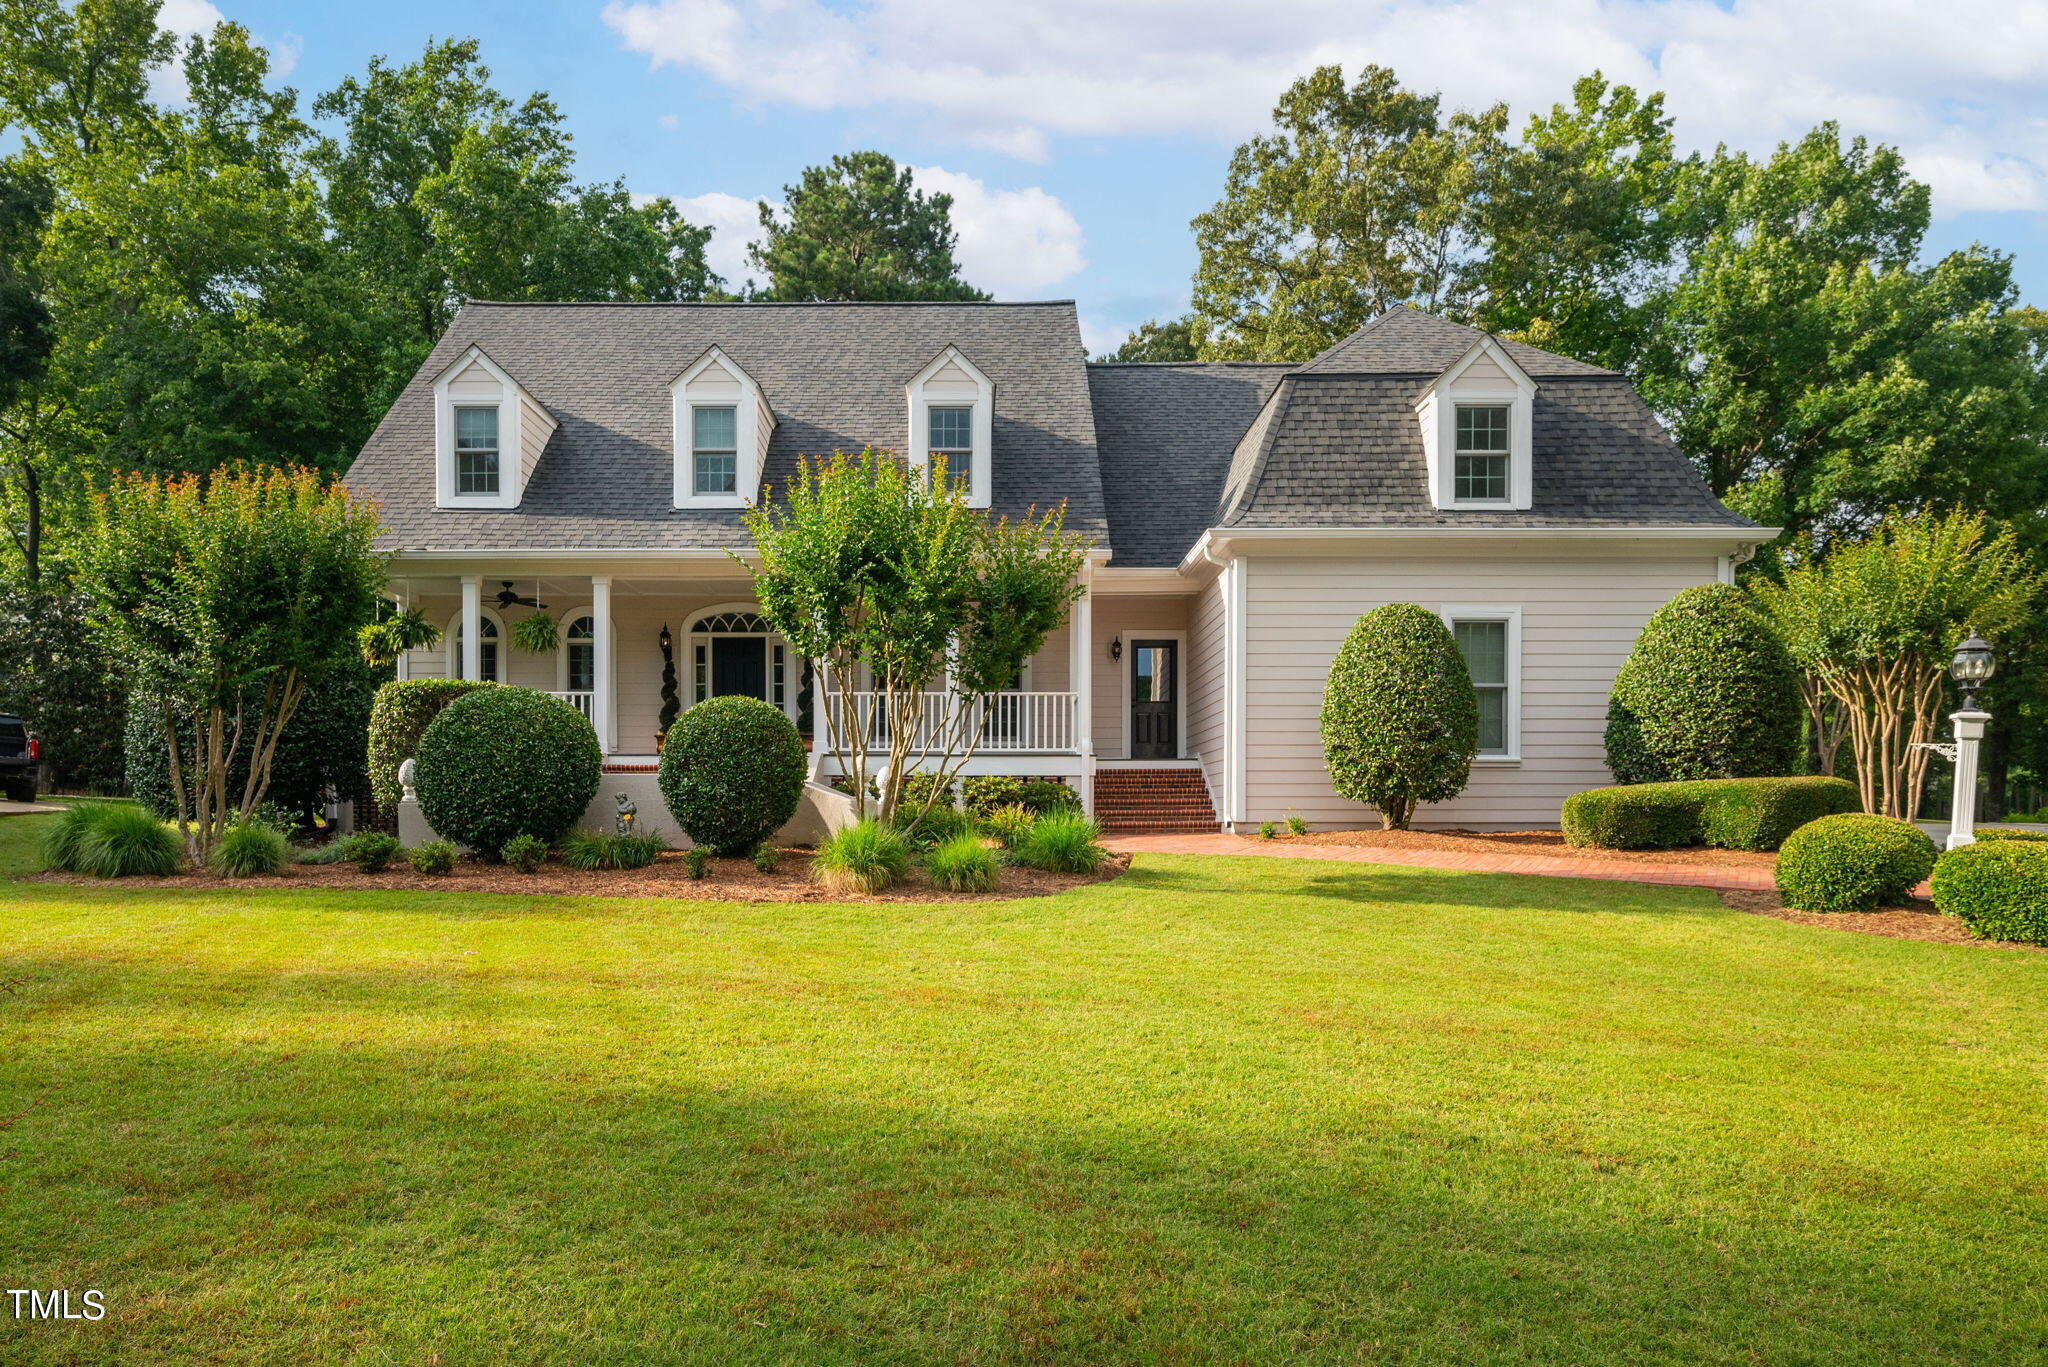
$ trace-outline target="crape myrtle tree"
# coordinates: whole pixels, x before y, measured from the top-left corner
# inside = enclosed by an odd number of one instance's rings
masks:
[[[1815,557],[1811,540],[1802,538],[1785,557],[1782,580],[1757,582],[1752,591],[1802,672],[1802,692],[1815,734],[1849,738],[1864,810],[1913,820],[1918,811],[1928,752],[1918,745],[1936,740],[1946,694],[1946,668],[1957,643],[1973,630],[1994,639],[2023,618],[2043,584],[2011,531],[1997,531],[1983,515],[1960,513],[1892,515],[1860,543],[1837,543],[1825,558]]]
[[[120,476],[96,497],[83,549],[80,581],[93,600],[96,626],[107,653],[128,662],[135,696],[152,700],[162,724],[177,822],[193,861],[202,863],[228,826],[255,813],[269,791],[279,738],[310,688],[353,664],[359,628],[371,619],[384,578],[383,560],[372,549],[379,525],[374,505],[299,468],[166,478]],[[232,785],[229,777],[239,752],[248,755],[246,775]]]
[[[913,758],[937,779],[927,806],[946,790],[974,753],[988,726],[990,697],[1011,685],[1025,661],[1064,623],[1077,596],[1087,543],[1063,527],[1063,507],[1010,520],[967,507],[966,494],[935,459],[930,476],[885,452],[802,462],[780,501],[766,502],[746,514],[755,547],[750,569],[763,615],[798,653],[818,662],[835,705],[819,715],[860,811],[867,813],[870,779],[878,779],[879,816],[895,817]],[[943,674],[949,687],[926,700]]]

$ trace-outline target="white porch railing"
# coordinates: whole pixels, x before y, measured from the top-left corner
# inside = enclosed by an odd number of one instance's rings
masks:
[[[593,710],[595,695],[593,691],[550,691],[550,696],[566,701],[576,708],[586,719],[592,721],[594,726]]]
[[[1076,694],[1072,692],[1006,692],[993,695],[985,703],[987,725],[976,748],[977,753],[1079,753]],[[949,738],[957,745],[962,732],[955,712],[959,704],[954,694],[935,692],[919,694],[914,726],[913,753],[944,753]],[[857,716],[868,717],[867,748],[872,751],[888,747],[890,730],[884,694],[861,692],[852,695]],[[846,731],[845,700],[835,693],[825,695],[825,714],[830,729],[828,745],[838,743]],[[977,718],[964,728],[971,737]]]

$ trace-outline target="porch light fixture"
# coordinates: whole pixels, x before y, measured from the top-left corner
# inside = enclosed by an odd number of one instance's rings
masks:
[[[1974,633],[1956,649],[1950,667],[1951,676],[1962,689],[1962,711],[1977,711],[1976,693],[1995,671],[1995,655],[1989,643]]]
[[[665,654],[671,650],[673,639],[668,625],[664,622],[659,635],[659,644],[661,649]]]
[[[1120,660],[1123,648],[1121,643],[1120,634],[1114,636],[1109,648],[1109,655],[1113,662]]]

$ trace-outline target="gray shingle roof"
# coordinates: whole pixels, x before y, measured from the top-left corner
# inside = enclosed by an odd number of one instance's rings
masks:
[[[1599,374],[1539,380],[1534,403],[1532,507],[1526,511],[1438,510],[1429,499],[1422,434],[1413,407],[1421,376],[1390,374],[1320,374],[1303,371],[1287,376],[1269,407],[1264,433],[1248,432],[1233,461],[1215,525],[1237,527],[1613,527],[1644,525],[1756,526],[1720,505],[1624,378]]]
[[[462,310],[372,436],[349,473],[349,484],[383,499],[387,546],[444,549],[523,548],[737,548],[747,541],[736,510],[673,509],[670,380],[715,344],[761,384],[778,418],[764,474],[775,485],[792,473],[797,457],[874,446],[898,450],[907,439],[904,385],[950,343],[994,381],[994,507],[1010,514],[1067,500],[1069,527],[1102,542],[1107,532],[1084,353],[1073,304],[1064,301],[1038,304],[470,304]],[[520,509],[436,510],[432,378],[472,345],[479,345],[560,423],[526,488]]]
[[[1114,567],[1173,567],[1214,520],[1219,490],[1238,438],[1252,422],[1289,366],[1245,363],[1107,363],[1088,367]]]
[[[1406,374],[1434,377],[1459,359],[1489,333],[1405,306],[1395,306],[1301,367],[1302,374]],[[1495,339],[1532,378],[1612,375],[1616,372],[1516,342]]]

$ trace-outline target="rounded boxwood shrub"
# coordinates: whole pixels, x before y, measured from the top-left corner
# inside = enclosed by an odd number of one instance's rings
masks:
[[[1799,760],[1803,709],[1795,664],[1769,624],[1735,586],[1715,584],[1685,589],[1651,616],[1613,682],[1605,738],[1609,766],[1620,783],[1780,775],[1793,771]]]
[[[2048,945],[2048,846],[2017,839],[1980,840],[1945,852],[1938,857],[1930,880],[1933,899],[1940,912],[1957,917],[1982,938]]]
[[[657,784],[672,815],[692,840],[725,855],[744,855],[790,820],[799,805],[808,761],[798,731],[781,711],[762,700],[743,696],[712,697],[687,709],[669,729],[662,748]]]
[[[1934,868],[1937,852],[1931,839],[1909,822],[1881,815],[1851,813],[1822,817],[1795,830],[1781,846],[1776,867],[1776,884],[1788,907],[1813,912],[1856,912],[1905,899]]]
[[[490,681],[451,679],[418,679],[389,682],[378,689],[371,705],[368,744],[369,783],[376,802],[387,811],[395,811],[403,793],[397,774],[405,759],[416,757],[420,740],[442,710],[457,699],[481,689],[500,687]]]
[[[1321,711],[1321,728],[1327,766],[1335,788],[1342,796],[1376,807],[1387,829],[1406,829],[1418,803],[1446,801],[1465,789],[1478,742],[1478,703],[1464,660],[1449,629],[1438,616],[1415,604],[1390,604],[1363,615],[1354,626],[1332,664]]]
[[[598,790],[603,759],[592,725],[569,703],[525,688],[494,686],[460,696],[446,706],[421,735],[415,758],[414,781],[422,814],[436,833],[493,860],[514,837],[528,835],[550,843],[576,824]]]

